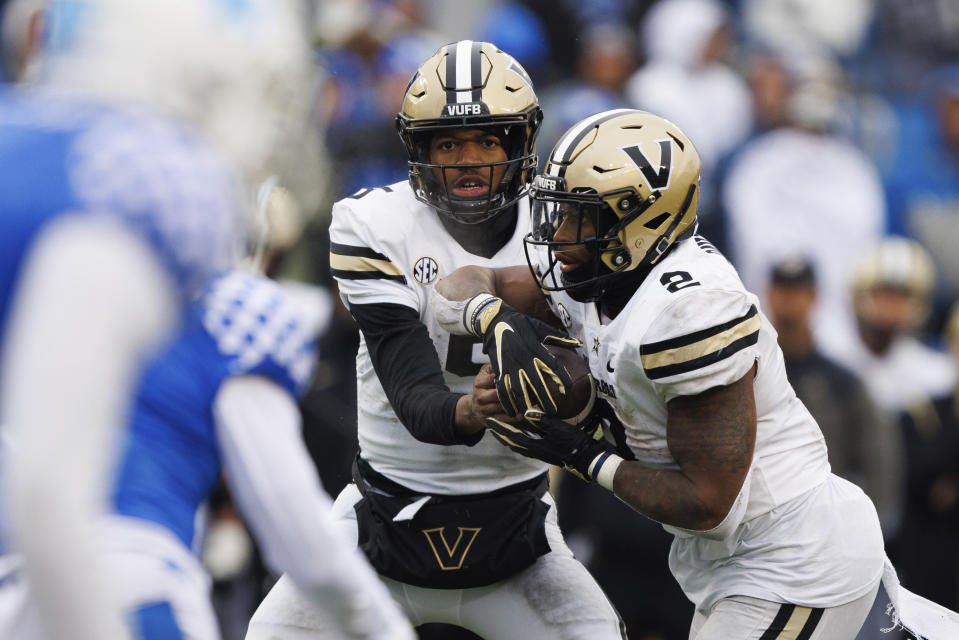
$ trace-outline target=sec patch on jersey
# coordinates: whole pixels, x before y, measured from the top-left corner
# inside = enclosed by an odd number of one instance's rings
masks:
[[[596,398],[596,388],[586,358],[575,349],[554,345],[546,345],[547,350],[556,358],[560,365],[564,367],[573,383],[563,393],[552,379],[548,379],[546,383],[557,404],[557,417],[571,424],[578,424],[588,416],[592,409]]]

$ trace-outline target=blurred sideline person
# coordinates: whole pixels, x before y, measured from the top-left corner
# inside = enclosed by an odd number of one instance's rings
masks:
[[[763,291],[773,264],[788,254],[800,253],[810,259],[816,268],[818,301],[812,315],[815,339],[826,354],[836,357],[835,349],[855,338],[848,279],[857,259],[882,237],[885,221],[885,200],[876,166],[864,153],[834,131],[844,83],[838,68],[795,69],[801,61],[781,62],[781,70],[788,70],[787,121],[747,142],[730,162],[720,188],[731,259],[744,285],[752,291]],[[794,180],[799,171],[806,177],[803,181]]]
[[[437,278],[464,264],[513,264],[522,259],[522,239],[529,226],[528,190],[535,166],[535,140],[542,115],[529,76],[511,56],[486,42],[465,40],[443,46],[421,65],[409,84],[396,124],[409,156],[409,181],[361,191],[333,205],[330,264],[344,301],[361,329],[361,341],[357,357],[359,454],[354,465],[354,481],[339,494],[333,508],[343,527],[365,553],[413,624],[446,623],[465,628],[488,640],[571,637],[622,638],[618,616],[595,581],[569,551],[558,527],[554,504],[547,490],[547,465],[512,453],[483,432],[487,416],[505,417],[477,339],[443,332],[427,308]],[[247,640],[314,638],[329,625],[304,599],[287,575],[281,578],[251,619]],[[562,344],[561,331],[542,326],[541,330]],[[551,356],[543,364],[550,372],[559,367]]]
[[[770,321],[777,332],[777,341],[783,355],[787,379],[822,431],[828,448],[828,458],[832,472],[859,485],[875,504],[886,539],[891,539],[898,525],[901,507],[903,455],[901,437],[889,416],[880,411],[860,376],[823,354],[814,341],[811,316],[817,297],[816,275],[811,261],[797,254],[786,257],[773,266],[765,296]]]
[[[835,352],[840,360],[862,376],[878,405],[894,417],[911,405],[949,392],[956,379],[955,367],[948,355],[924,343],[920,333],[929,310],[936,277],[935,266],[929,252],[917,241],[901,237],[887,237],[870,247],[854,266],[851,289],[856,321],[856,339],[847,341]]]
[[[890,428],[892,437],[899,441],[905,456],[904,490],[908,500],[896,513],[897,519],[884,523],[888,553],[898,565],[905,558],[905,571],[913,573],[917,565],[916,550],[908,548],[909,541],[901,537],[904,526],[913,537],[921,516],[905,514],[902,510],[916,507],[908,504],[909,484],[915,485],[915,477],[910,481],[909,458],[914,452],[908,428],[898,429],[902,413],[926,406],[934,399],[950,392],[956,378],[954,364],[946,354],[924,343],[920,332],[928,313],[936,275],[933,261],[923,246],[914,240],[898,237],[888,237],[872,246],[855,265],[851,280],[852,298],[856,321],[856,335],[837,351],[837,358],[862,378]],[[871,619],[884,608],[880,597]],[[911,577],[904,573],[906,584],[911,587]]]
[[[511,450],[558,465],[611,491],[637,511],[663,524],[674,535],[669,568],[696,609],[688,636],[696,640],[754,637],[852,640],[865,620],[885,571],[883,541],[875,508],[859,487],[830,473],[825,442],[817,425],[789,385],[773,328],[760,311],[758,298],[744,289],[734,269],[696,229],[700,159],[691,141],[674,124],[644,111],[618,110],[594,115],[573,126],[554,148],[544,174],[535,178],[532,232],[526,238],[528,266],[498,269],[466,267],[439,282],[433,298],[433,312],[452,333],[493,338],[488,344],[497,352],[496,387],[504,402],[515,407],[523,422],[487,421],[496,438]],[[525,331],[517,311],[535,311],[541,289],[573,337],[583,340],[601,396],[613,405],[616,420],[609,423],[618,447],[550,414],[548,401],[517,381],[536,377],[542,343]]]
[[[267,565],[276,572],[286,571],[302,591],[346,637],[391,640],[416,636],[364,559],[337,530],[330,516],[331,500],[323,491],[302,442],[300,416],[296,402],[308,383],[316,358],[314,341],[326,318],[311,318],[280,286],[264,277],[236,271],[215,278],[201,301],[192,306],[176,341],[151,363],[140,383],[113,490],[113,509],[100,530],[109,569],[126,616],[143,639],[163,636],[161,632],[178,629],[183,637],[219,639],[210,599],[210,581],[196,555],[205,529],[202,509],[223,472],[233,499],[256,538]]]
[[[733,51],[734,17],[726,3],[716,0],[660,0],[652,4],[642,21],[639,36],[647,61],[627,80],[625,95],[630,106],[661,114],[680,126],[699,142],[697,146],[703,164],[704,190],[711,195],[721,161],[747,139],[753,125],[754,116],[748,87],[744,79],[730,64]]]
[[[3,209],[0,260],[0,358],[0,418],[4,438],[15,450],[3,459],[4,544],[23,555],[23,567],[7,567],[6,585],[26,579],[47,637],[98,640],[128,637],[95,556],[94,518],[105,509],[107,489],[125,413],[142,366],[176,327],[185,301],[195,296],[215,271],[229,268],[243,251],[246,197],[268,166],[272,172],[287,138],[311,62],[298,4],[290,0],[228,3],[212,0],[50,0],[44,17],[46,41],[24,85],[4,89],[0,101],[0,205]]]
[[[951,392],[911,405],[902,416],[902,422],[906,456],[907,486],[904,516],[897,547],[897,565],[904,583],[914,592],[950,608],[959,608],[959,493],[959,389],[954,388]],[[959,305],[954,305],[947,319],[945,336],[953,361],[959,364]]]

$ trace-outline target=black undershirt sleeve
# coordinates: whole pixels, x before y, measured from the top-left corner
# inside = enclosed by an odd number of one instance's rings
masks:
[[[379,303],[373,304],[351,305],[350,310],[364,336],[374,370],[397,416],[410,433],[418,440],[438,445],[475,444],[482,438],[484,431],[467,438],[458,434],[454,425],[456,403],[464,394],[451,392],[445,383],[434,343],[415,310],[400,304]]]

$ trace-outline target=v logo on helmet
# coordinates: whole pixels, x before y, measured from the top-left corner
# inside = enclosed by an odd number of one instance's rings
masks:
[[[630,159],[642,173],[652,190],[662,190],[667,188],[669,183],[672,163],[671,140],[665,139],[658,141],[660,149],[660,159],[658,171],[654,169],[653,165],[637,144],[620,148]]]
[[[482,528],[475,528],[457,527],[458,535],[451,547],[445,536],[445,527],[422,530],[429,543],[441,569],[445,571],[462,569],[466,555]]]

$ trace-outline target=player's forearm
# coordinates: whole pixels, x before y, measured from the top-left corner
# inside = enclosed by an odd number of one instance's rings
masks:
[[[725,517],[731,505],[717,500],[680,471],[648,468],[637,462],[626,461],[620,465],[614,478],[614,492],[618,498],[635,510],[658,522],[691,530],[704,531],[716,527]]]
[[[756,413],[752,389],[755,368],[738,381],[725,387],[718,387],[695,396],[679,397],[668,403],[667,444],[679,470],[649,469],[637,463],[622,463],[612,481],[616,494],[635,509],[662,523],[698,531],[710,530],[724,522],[736,505],[742,506],[742,490],[749,472],[755,445]]]
[[[479,432],[467,413],[466,396],[450,391],[447,387],[424,384],[415,384],[408,387],[399,387],[393,392],[388,392],[394,410],[409,432],[419,441],[437,445],[474,444],[479,440],[475,435]]]
[[[274,571],[287,573],[304,595],[325,613],[358,638],[376,638],[376,628],[397,625],[401,628],[407,626],[387,594],[352,542],[342,535],[332,511],[332,502],[323,490],[301,440],[299,412],[293,399],[287,392],[267,379],[256,376],[243,376],[229,379],[219,390],[214,406],[218,438],[233,497],[254,533],[268,566]]]
[[[469,436],[457,428],[456,415],[457,403],[462,394],[453,392],[446,386],[436,349],[426,328],[414,310],[398,304],[351,305],[351,312],[364,336],[373,367],[396,415],[411,434],[419,441],[440,445],[475,444],[479,438]]]
[[[435,291],[450,301],[463,301],[481,293],[487,293],[498,295],[496,278],[493,269],[476,266],[466,266],[456,270],[448,276],[439,280],[435,286]]]
[[[485,297],[496,296],[515,310],[557,327],[561,326],[559,320],[551,311],[548,300],[527,266],[514,266],[493,269],[475,266],[468,266],[458,269],[448,276],[438,281],[430,301],[430,307],[442,327],[451,333],[465,335],[476,331],[467,326],[469,316],[475,309],[475,303]]]

